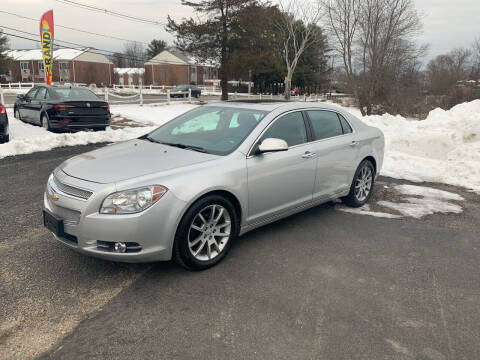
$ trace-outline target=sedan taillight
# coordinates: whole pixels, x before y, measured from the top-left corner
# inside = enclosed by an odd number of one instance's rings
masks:
[[[0,106],[0,114],[6,114],[6,110],[5,106],[1,105]]]
[[[53,108],[57,111],[67,111],[67,110],[72,108],[75,106],[71,105],[64,105],[58,104],[60,105],[54,105]]]
[[[106,105],[101,105],[101,108],[106,109],[108,112],[110,109],[110,108],[108,104]]]

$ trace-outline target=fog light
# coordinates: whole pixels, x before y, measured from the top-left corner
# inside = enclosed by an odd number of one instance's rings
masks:
[[[114,248],[115,252],[124,253],[126,252],[127,247],[125,243],[121,242],[115,242]]]

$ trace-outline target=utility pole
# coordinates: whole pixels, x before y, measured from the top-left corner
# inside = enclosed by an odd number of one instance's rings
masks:
[[[252,72],[250,68],[249,70],[248,85],[248,93],[250,97],[251,89],[251,82]]]

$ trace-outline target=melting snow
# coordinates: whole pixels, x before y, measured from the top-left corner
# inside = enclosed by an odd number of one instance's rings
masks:
[[[378,212],[372,211],[370,210],[370,206],[367,204],[363,205],[363,206],[358,208],[354,208],[348,207],[342,204],[337,204],[334,209],[349,213],[352,213],[362,215],[366,215],[385,218],[399,218],[403,216],[382,212]]]
[[[460,201],[465,199],[457,194],[433,188],[409,185],[396,185],[395,189],[402,194],[407,195],[412,195],[423,196],[420,198],[412,197],[402,198],[402,202],[397,203],[389,201],[378,201],[378,204],[393,210],[405,216],[417,218],[436,213],[461,213],[463,209],[459,205],[449,202],[449,200],[453,200]]]

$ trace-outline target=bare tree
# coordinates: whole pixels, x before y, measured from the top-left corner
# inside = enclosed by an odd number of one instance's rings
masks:
[[[479,37],[475,39],[474,42],[472,46],[473,50],[473,54],[474,60],[477,66],[480,66],[480,37]]]
[[[353,66],[353,59],[354,43],[358,28],[358,17],[360,4],[360,0],[323,0],[323,4],[327,14],[327,28],[334,39],[333,44],[333,49],[340,55],[343,62],[344,71],[349,83],[353,84],[355,72]]]
[[[135,67],[133,68],[143,67],[146,60],[146,53],[144,45],[142,43],[134,41],[135,42],[128,42],[124,44],[124,53],[123,51],[124,59],[124,63],[126,67]]]
[[[476,79],[474,80],[479,80],[480,78],[480,37],[479,37],[474,40],[474,41],[472,45],[472,51],[473,63],[472,76]]]
[[[281,10],[281,15],[276,25],[283,35],[283,45],[284,57],[287,73],[284,80],[285,88],[285,99],[290,99],[290,92],[292,79],[300,57],[304,54],[305,50],[318,41],[323,41],[322,33],[318,31],[317,24],[320,20],[322,16],[321,3],[315,0],[282,0],[278,3]]]
[[[385,101],[387,93],[395,88],[395,82],[398,78],[398,71],[411,68],[425,52],[426,48],[417,46],[414,41],[421,30],[421,21],[412,0],[323,0],[327,12],[329,29],[339,44],[336,48],[343,60],[343,65],[350,87],[356,98],[363,114],[371,114],[373,105],[380,102]]]
[[[427,85],[430,92],[436,95],[450,95],[455,89],[456,84],[460,80],[465,80],[469,76],[470,60],[472,53],[470,49],[462,48],[457,48],[446,54],[437,56],[437,57],[428,63],[426,72],[427,74]]]

